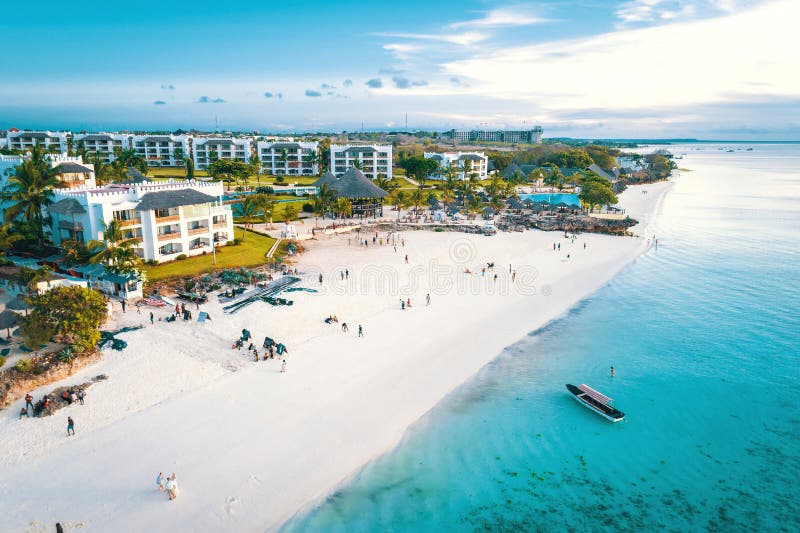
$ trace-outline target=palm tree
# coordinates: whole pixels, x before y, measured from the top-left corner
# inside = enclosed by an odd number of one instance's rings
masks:
[[[396,187],[391,182],[383,173],[378,173],[375,182],[377,186],[385,191],[390,192]]]
[[[321,163],[321,158],[318,152],[312,151],[305,154],[305,162],[311,166],[313,175],[313,165]]]
[[[119,161],[122,166],[126,168],[130,167],[135,168],[144,174],[147,174],[148,168],[145,159],[141,156],[132,148],[128,149],[123,149],[118,147],[114,149],[114,162]]]
[[[5,216],[7,221],[20,217],[23,221],[29,223],[35,232],[39,243],[44,243],[44,229],[45,221],[44,210],[53,203],[53,189],[61,185],[51,171],[43,169],[39,161],[32,158],[24,162],[14,169],[14,174],[8,178],[8,182],[3,191],[2,198],[12,203],[6,210]]]
[[[421,187],[413,192],[410,199],[413,206],[414,206],[415,214],[419,216],[419,207],[426,201],[426,196],[424,192]]]
[[[129,273],[134,272],[139,264],[140,260],[133,250],[139,240],[127,236],[119,220],[113,219],[107,223],[103,223],[103,240],[93,240],[88,243],[87,248],[90,255],[89,262],[104,264],[110,271],[118,273]]]
[[[288,153],[287,149],[283,148],[280,153],[279,159],[284,165],[284,174],[288,174]]]
[[[346,218],[352,215],[352,204],[350,200],[346,198],[341,197],[336,200],[335,209],[337,215],[341,218]]]
[[[399,221],[401,207],[405,206],[407,201],[407,197],[405,192],[401,190],[395,190],[390,194],[389,199],[389,203],[394,206],[397,210],[397,217]]]
[[[253,220],[257,213],[259,207],[257,199],[252,196],[254,195],[247,195],[241,199],[240,206],[241,212],[240,216],[243,222],[244,228],[243,227],[242,241],[244,241],[247,229],[252,226]]]
[[[335,197],[335,193],[330,187],[329,183],[323,183],[318,190],[317,197],[320,201],[323,207],[323,211],[327,212]]]
[[[252,195],[255,201],[262,216],[262,222],[266,223],[269,218],[271,218],[275,203],[274,200],[270,194],[255,194],[257,195]]]
[[[364,167],[364,166],[363,162],[359,159],[353,160],[352,167],[357,169],[363,171]]]
[[[254,155],[250,160],[249,167],[250,165],[251,173],[256,175],[257,179],[257,187],[260,187],[261,165],[261,161],[258,155]]]
[[[23,238],[19,235],[10,233],[11,228],[10,224],[4,224],[0,226],[0,258],[4,255],[6,251],[10,250],[13,243]]]
[[[469,212],[471,216],[473,216],[481,212],[483,208],[482,200],[476,195],[472,195],[469,199],[467,206]]]

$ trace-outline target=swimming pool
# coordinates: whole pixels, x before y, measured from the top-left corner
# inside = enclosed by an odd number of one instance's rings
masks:
[[[518,195],[521,201],[526,202],[526,201],[545,202],[555,205],[561,203],[566,203],[564,204],[580,207],[580,201],[578,195],[574,194],[560,193],[536,193],[532,194],[522,194]]]

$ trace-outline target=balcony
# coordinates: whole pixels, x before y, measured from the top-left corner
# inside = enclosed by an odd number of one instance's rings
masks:
[[[180,216],[179,214],[175,214],[173,215],[169,215],[158,217],[160,216],[156,216],[156,222],[157,224],[169,222],[176,222],[180,220]]]
[[[163,233],[158,234],[158,241],[165,241],[178,239],[182,236],[180,232],[171,232],[169,233]]]
[[[140,218],[137,218],[133,219],[119,219],[117,220],[120,226],[123,227],[127,227],[136,225],[140,225],[142,222]]]
[[[188,229],[188,234],[191,235],[195,235],[199,234],[206,233],[210,230],[207,226],[200,226],[198,227]]]
[[[214,221],[213,226],[215,228],[225,228],[227,225],[227,221],[225,220],[221,220],[217,221]]]

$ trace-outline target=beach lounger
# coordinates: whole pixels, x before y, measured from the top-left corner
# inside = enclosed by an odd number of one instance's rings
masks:
[[[204,323],[206,320],[208,316],[208,313],[204,311],[200,311],[198,315],[198,322],[200,323]]]
[[[5,339],[1,338],[0,339],[0,345],[9,345],[10,343],[11,342]]]
[[[10,352],[10,348],[5,348],[1,350],[0,351],[0,356],[4,357],[8,356]]]
[[[22,351],[26,353],[31,353],[35,351],[23,345],[20,345],[19,347],[21,351]]]

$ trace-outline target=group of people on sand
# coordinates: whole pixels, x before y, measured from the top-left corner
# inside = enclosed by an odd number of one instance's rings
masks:
[[[327,324],[339,323],[339,320],[336,314],[332,314],[323,321]],[[346,322],[341,322],[341,331],[344,333],[349,333],[349,327]],[[358,326],[358,337],[363,337],[363,327],[360,323]]]
[[[252,341],[247,347],[247,351],[253,354],[254,362],[265,361],[269,359],[275,359],[276,354],[282,358],[281,373],[286,372],[286,360],[283,356],[288,353],[288,348],[282,343],[276,343],[271,337],[266,337],[262,346],[264,351],[260,355],[256,345]],[[232,349],[237,349],[241,350],[244,346],[246,342],[251,341],[252,337],[251,331],[243,329],[240,337],[233,344]]]
[[[168,493],[169,500],[173,500],[176,499],[178,492],[178,485],[175,472],[170,475],[172,476],[167,476],[160,472],[159,473],[156,480],[157,490]]]
[[[52,402],[49,394],[44,395],[41,400],[34,404],[32,395],[29,392],[25,397],[25,406],[20,409],[19,418],[32,416],[39,417],[48,415]],[[74,389],[65,389],[60,395],[60,399],[69,405],[75,403],[84,404],[85,392],[80,388]]]

